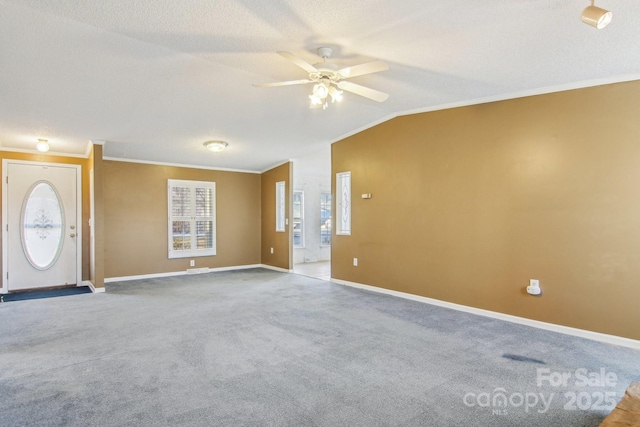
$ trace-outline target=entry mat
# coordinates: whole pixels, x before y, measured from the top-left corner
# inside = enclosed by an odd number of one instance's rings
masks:
[[[28,291],[5,294],[0,296],[2,302],[9,302],[25,300],[48,298],[80,294],[91,293],[90,287],[85,286],[80,287],[73,287],[35,291]]]

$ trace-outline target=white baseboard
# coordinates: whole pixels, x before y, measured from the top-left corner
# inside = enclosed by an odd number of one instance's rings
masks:
[[[589,339],[606,343],[640,350],[640,341],[622,337],[554,324],[497,312],[477,308],[444,301],[407,293],[386,289],[368,285],[331,278],[333,283],[390,295],[459,311],[524,325],[555,332]]]
[[[263,264],[261,264],[260,267],[263,268],[275,271],[287,273],[293,273],[293,269],[286,269],[269,265]]]
[[[83,284],[78,286],[87,286],[92,292],[93,293],[101,293],[105,292],[105,288],[104,287],[98,288],[96,288],[92,282],[87,280],[86,280],[81,283]]]
[[[123,281],[127,281],[145,279],[149,279],[166,277],[179,276],[190,274],[197,274],[213,272],[228,271],[256,268],[262,267],[262,264],[253,264],[251,265],[232,266],[224,267],[210,268],[206,267],[173,272],[160,273],[140,275],[115,277],[105,278],[105,283],[109,283]]]

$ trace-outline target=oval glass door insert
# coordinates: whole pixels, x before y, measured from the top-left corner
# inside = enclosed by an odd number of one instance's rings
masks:
[[[21,225],[23,249],[27,259],[35,269],[45,270],[51,267],[56,261],[60,253],[64,240],[64,218],[63,207],[58,193],[51,183],[44,181],[39,181],[32,186],[25,199],[23,205]]]

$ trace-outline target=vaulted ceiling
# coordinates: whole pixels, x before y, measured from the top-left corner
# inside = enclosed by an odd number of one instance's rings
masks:
[[[333,141],[396,115],[640,78],[640,1],[598,0],[596,5],[614,12],[613,22],[601,31],[580,22],[580,13],[590,2],[586,0],[431,0],[323,0],[224,0],[0,0],[0,150],[34,150],[37,138],[49,139],[52,153],[84,155],[90,141],[104,141],[104,155],[110,158],[256,171],[327,147]],[[319,62],[316,50],[320,45],[334,48],[332,61],[342,67],[379,59],[386,62],[390,70],[356,78],[351,81],[389,93],[389,99],[381,104],[346,92],[343,102],[330,105],[326,110],[309,108],[310,85],[255,89],[251,84],[305,78],[305,72],[275,52],[288,51],[310,63]],[[206,151],[202,143],[214,139],[226,140],[230,147],[220,154]]]

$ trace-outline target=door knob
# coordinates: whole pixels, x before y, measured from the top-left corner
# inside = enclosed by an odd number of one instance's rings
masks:
[[[71,233],[70,236],[71,238],[72,236],[72,238],[76,236],[76,234],[75,233]]]

